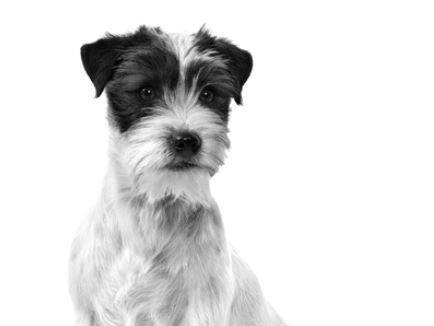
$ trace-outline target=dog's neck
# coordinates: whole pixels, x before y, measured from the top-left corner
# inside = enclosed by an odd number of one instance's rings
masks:
[[[105,228],[118,245],[115,250],[120,257],[125,257],[125,261],[139,261],[142,269],[146,271],[146,281],[142,285],[146,287],[144,292],[153,294],[154,288],[167,289],[171,293],[165,297],[163,304],[171,307],[171,313],[157,316],[168,325],[180,325],[179,320],[189,320],[189,325],[223,325],[227,323],[228,313],[233,292],[233,277],[230,271],[232,262],[219,210],[209,194],[208,182],[206,189],[194,189],[206,192],[205,197],[167,195],[162,198],[150,200],[146,192],[136,190],[150,189],[149,186],[134,188],[127,185],[124,175],[118,170],[111,169],[107,176],[102,201],[103,215],[107,215],[105,223],[109,226]],[[131,306],[138,311],[142,301],[137,301],[131,296]],[[206,198],[206,200],[191,200],[195,198]]]
[[[167,172],[155,172],[145,173],[141,176],[139,185],[129,176],[120,164],[116,161],[111,164],[106,180],[106,184],[104,189],[106,205],[112,205],[115,209],[114,217],[118,225],[124,243],[128,243],[148,256],[157,255],[167,249],[168,243],[172,248],[172,255],[166,255],[176,257],[175,252],[182,252],[187,247],[191,248],[196,247],[202,250],[214,250],[216,254],[228,252],[223,226],[218,208],[210,193],[209,184],[210,176],[201,171]],[[117,203],[112,203],[113,199]]]

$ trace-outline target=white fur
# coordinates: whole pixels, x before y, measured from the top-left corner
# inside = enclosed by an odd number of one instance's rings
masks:
[[[228,246],[219,210],[210,193],[209,180],[223,162],[229,144],[227,129],[219,120],[218,116],[209,110],[205,110],[199,105],[193,91],[188,94],[181,88],[177,94],[165,100],[171,109],[161,108],[156,114],[137,123],[130,131],[121,134],[113,125],[110,130],[110,165],[101,196],[94,210],[82,225],[72,247],[70,269],[70,289],[76,310],[77,326],[275,326],[284,324],[265,301],[257,281],[250,270]],[[202,150],[197,160],[199,167],[184,171],[172,171],[164,168],[170,158],[164,140],[167,134],[179,128],[196,132],[202,138]],[[197,55],[191,48],[191,37],[170,36],[183,65]]]

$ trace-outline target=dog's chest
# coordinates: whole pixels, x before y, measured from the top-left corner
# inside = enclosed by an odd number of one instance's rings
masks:
[[[189,206],[179,202],[172,201],[154,205],[144,205],[136,211],[136,232],[129,233],[130,239],[124,239],[124,245],[115,259],[105,278],[104,290],[107,297],[100,301],[107,303],[112,301],[114,305],[109,304],[104,311],[118,311],[117,321],[121,324],[140,325],[184,325],[188,326],[203,325],[225,325],[232,291],[229,255],[224,238],[221,222],[217,211],[199,206]]]

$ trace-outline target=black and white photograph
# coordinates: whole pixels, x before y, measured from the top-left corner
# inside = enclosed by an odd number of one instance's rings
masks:
[[[0,175],[0,254],[3,262],[0,271],[0,325],[143,326],[434,326],[434,4],[429,1],[316,1],[136,1],[23,1],[0,3],[2,117]]]

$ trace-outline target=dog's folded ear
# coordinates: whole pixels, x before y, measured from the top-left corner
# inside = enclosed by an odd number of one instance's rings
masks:
[[[229,59],[228,64],[230,71],[233,75],[236,81],[236,85],[237,91],[234,97],[235,102],[238,104],[242,104],[242,94],[241,96],[242,89],[245,83],[249,77],[252,69],[253,64],[253,60],[251,55],[248,51],[241,49],[225,40],[220,40],[218,44],[221,53],[223,53]]]
[[[127,46],[124,37],[108,35],[108,36],[93,43],[83,45],[81,48],[81,59],[85,70],[94,85],[96,92],[96,97],[100,96],[109,80],[113,77],[114,69],[123,51]]]
[[[214,52],[225,59],[228,67],[229,73],[231,74],[235,88],[234,99],[237,104],[242,104],[242,98],[241,94],[243,86],[249,77],[253,66],[253,60],[251,55],[248,51],[244,50],[233,44],[228,40],[224,38],[211,36],[207,29],[206,30],[203,26],[196,35],[197,39],[197,45],[200,51],[205,51],[210,50]]]

